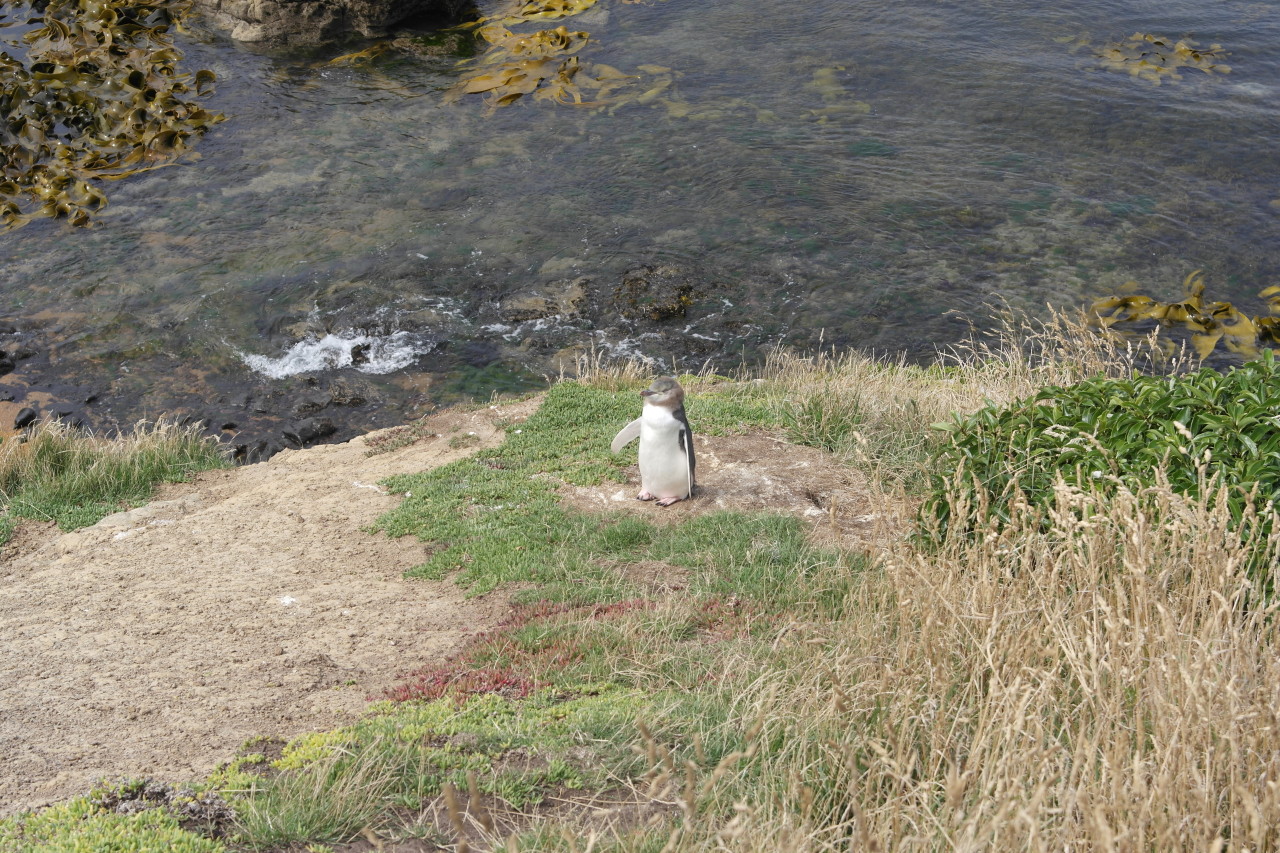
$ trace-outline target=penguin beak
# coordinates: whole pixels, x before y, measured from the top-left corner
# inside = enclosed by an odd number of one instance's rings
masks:
[[[649,397],[658,393],[650,389],[646,389],[640,392],[642,397]]]

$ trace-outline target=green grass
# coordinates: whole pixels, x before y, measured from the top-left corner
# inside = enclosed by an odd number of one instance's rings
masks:
[[[197,430],[162,424],[147,427],[140,425],[129,437],[113,440],[98,439],[57,423],[47,423],[30,433],[24,443],[12,438],[0,445],[0,543],[9,539],[19,518],[53,521],[64,531],[88,526],[117,511],[145,503],[159,483],[181,481],[198,471],[230,465],[225,454],[215,441],[202,437]]]
[[[366,826],[392,823],[391,830],[406,831],[385,814],[391,808],[415,813],[440,796],[446,785],[501,802],[503,809],[533,807],[551,793],[607,786],[607,770],[627,770],[637,762],[626,746],[645,698],[633,690],[602,684],[569,697],[549,687],[518,701],[495,694],[474,695],[461,704],[451,697],[433,701],[378,705],[360,722],[334,731],[302,737],[289,745],[270,778],[250,779],[240,795],[240,842],[256,849],[294,843],[347,841]]]
[[[395,790],[394,764],[388,762],[375,743],[349,748],[335,748],[299,770],[281,774],[269,781],[252,784],[238,804],[240,834],[254,848],[278,847],[297,842],[325,842],[352,838],[363,828],[375,822],[387,807]]]
[[[651,526],[633,519],[589,516],[569,511],[559,503],[556,488],[562,483],[581,486],[624,481],[623,470],[634,454],[611,454],[609,444],[616,431],[640,414],[639,390],[608,391],[574,383],[563,383],[552,388],[539,410],[516,430],[511,430],[502,446],[424,473],[392,477],[385,484],[389,490],[407,495],[401,506],[383,516],[374,527],[393,536],[415,535],[437,548],[430,558],[410,573],[416,576],[436,578],[452,575],[475,595],[505,583],[534,581],[552,588],[544,593],[552,597],[595,601],[626,596],[628,590],[612,581],[602,559],[636,557],[640,546],[655,537]],[[696,429],[713,434],[777,424],[777,418],[764,406],[731,395],[702,394],[688,407]]]

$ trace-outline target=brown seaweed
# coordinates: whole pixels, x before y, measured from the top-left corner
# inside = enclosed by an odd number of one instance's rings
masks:
[[[576,55],[590,42],[590,33],[561,26],[549,29],[527,29],[542,20],[557,20],[589,10],[597,0],[529,0],[512,4],[503,11],[469,24],[489,47],[451,92],[451,98],[483,93],[492,108],[511,105],[528,96],[536,100],[583,107],[616,107],[628,102],[649,103],[672,87],[677,75],[672,69],[648,65],[629,73],[601,63],[584,62]]]
[[[1202,270],[1195,270],[1184,279],[1182,298],[1172,302],[1162,302],[1146,295],[1132,292],[1096,300],[1090,307],[1088,314],[1090,325],[1110,333],[1124,335],[1133,333],[1131,326],[1153,321],[1161,328],[1189,332],[1191,345],[1201,359],[1207,358],[1219,347],[1247,358],[1257,358],[1261,350],[1280,345],[1280,286],[1271,286],[1258,293],[1268,304],[1270,316],[1249,316],[1228,302],[1204,300],[1205,285]],[[1137,291],[1137,282],[1127,282],[1122,290]]]
[[[63,217],[76,226],[87,226],[108,201],[98,182],[119,179],[172,164],[193,141],[224,116],[204,109],[196,100],[211,91],[215,78],[211,71],[181,72],[181,56],[169,33],[187,7],[184,3],[165,0],[50,0],[29,20],[40,25],[23,35],[25,60],[0,51],[0,227],[11,229],[40,216]]]
[[[1175,40],[1147,33],[1138,32],[1121,42],[1111,43],[1096,51],[1095,55],[1104,69],[1123,72],[1158,85],[1165,80],[1182,80],[1180,69],[1200,70],[1207,74],[1228,73],[1232,69],[1221,60],[1228,55],[1218,43],[1206,49],[1199,48],[1196,42],[1189,40]]]

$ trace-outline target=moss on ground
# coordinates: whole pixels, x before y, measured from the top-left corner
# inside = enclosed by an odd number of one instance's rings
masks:
[[[221,843],[182,829],[173,814],[161,809],[153,809],[134,814],[119,814],[106,811],[86,798],[80,798],[34,813],[25,813],[0,822],[0,850],[10,853],[122,853],[128,851],[165,851],[172,853],[225,853],[226,847]]]
[[[469,770],[481,772],[481,791],[497,795],[518,809],[538,800],[553,786],[576,788],[600,782],[602,767],[629,761],[627,746],[638,713],[648,705],[647,697],[635,689],[602,682],[569,695],[548,686],[520,699],[493,693],[477,694],[460,701],[452,696],[428,702],[379,703],[360,722],[333,731],[306,735],[290,743],[274,768],[298,772],[340,752],[352,761],[367,751],[377,752],[377,763],[391,769],[395,779],[388,796],[409,807],[420,805],[425,798],[436,796],[446,781],[465,789]],[[526,792],[515,799],[510,792]]]

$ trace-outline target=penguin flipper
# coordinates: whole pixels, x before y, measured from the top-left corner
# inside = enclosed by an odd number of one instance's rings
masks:
[[[688,497],[692,498],[695,481],[695,468],[696,462],[692,442],[692,431],[686,427],[679,432],[678,439],[680,447],[685,452],[686,465],[687,487],[686,492]]]
[[[614,438],[610,446],[611,452],[616,453],[620,452],[624,446],[639,437],[641,429],[641,419],[636,419],[625,426]]]

